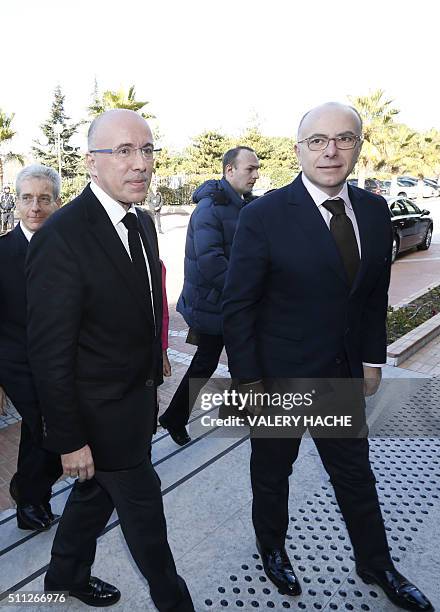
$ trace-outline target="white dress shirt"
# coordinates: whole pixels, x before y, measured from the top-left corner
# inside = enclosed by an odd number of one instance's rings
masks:
[[[358,247],[360,258],[361,256],[361,245],[358,226],[356,218],[348,193],[347,183],[345,182],[339,193],[335,196],[329,197],[329,195],[322,191],[316,186],[302,173],[301,176],[303,183],[310,196],[317,206],[325,221],[329,228],[332,215],[323,205],[324,201],[340,198],[344,201],[345,211],[352,223]],[[376,364],[363,362],[364,366],[374,367],[379,368],[387,364]]]
[[[128,210],[127,210],[118,202],[111,197],[95,183],[91,180],[90,187],[92,191],[102,205],[109,217],[127,253],[131,259],[128,240],[128,230],[122,221],[127,213],[135,214],[137,217],[137,212],[135,206],[132,204]],[[148,260],[142,240],[141,241],[141,245],[147,269],[150,287],[150,297],[154,321],[155,327],[156,327],[153,298],[151,273]]]
[[[20,227],[23,233],[28,241],[29,242],[34,234],[35,233],[27,229],[24,225],[22,221],[20,221]]]

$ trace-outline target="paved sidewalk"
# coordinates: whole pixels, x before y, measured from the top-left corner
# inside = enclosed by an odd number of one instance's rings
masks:
[[[392,267],[391,283],[390,288],[389,295],[390,305],[395,306],[405,304],[426,292],[433,287],[440,284],[440,243],[433,243],[428,251],[416,251],[406,252],[395,261]]]
[[[0,429],[0,516],[1,511],[11,507],[13,503],[9,495],[9,483],[15,471],[18,451],[18,447],[20,436],[20,421]]]
[[[440,377],[440,335],[439,337],[435,338],[411,357],[401,363],[401,368],[418,372],[431,376]]]

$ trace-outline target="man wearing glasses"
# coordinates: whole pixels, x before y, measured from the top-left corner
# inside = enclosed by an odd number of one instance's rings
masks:
[[[162,313],[161,274],[156,233],[151,217],[133,206],[145,199],[153,170],[153,142],[151,130],[143,118],[135,112],[121,109],[106,112],[94,120],[89,129],[86,162],[92,181],[79,196],[55,215],[31,244],[28,260],[29,346],[30,359],[43,408],[45,445],[61,455],[64,472],[76,480],[68,500],[53,544],[51,561],[45,579],[45,590],[62,590],[92,606],[106,606],[117,602],[121,595],[117,588],[91,575],[97,541],[115,508],[129,550],[139,569],[148,582],[153,602],[160,611],[190,612],[194,610],[186,584],[177,573],[167,537],[159,478],[151,465],[149,450],[156,423],[156,386],[161,379],[162,367],[161,331]]]
[[[374,394],[381,381],[381,367],[386,361],[386,326],[387,294],[390,276],[391,228],[387,204],[381,197],[347,185],[346,181],[358,158],[362,144],[362,120],[354,108],[335,103],[328,103],[308,111],[299,124],[296,152],[303,171],[291,184],[251,203],[242,210],[233,245],[225,291],[224,314],[224,334],[231,377],[239,379],[244,392],[262,392],[276,381],[303,379],[363,379],[364,395]],[[370,462],[367,436],[343,437],[314,437],[314,442],[333,486],[353,547],[357,573],[366,583],[378,584],[396,605],[409,610],[431,610],[432,606],[425,596],[395,569],[390,555]],[[302,431],[288,437],[252,437],[251,476],[253,495],[253,523],[264,568],[269,578],[286,594],[299,595],[302,589],[284,548],[289,519],[288,509],[289,477],[298,454]],[[358,401],[364,421],[363,399]]]
[[[0,414],[4,406],[6,394],[22,417],[17,469],[10,483],[10,492],[17,505],[17,524],[19,528],[34,531],[45,531],[51,527],[54,517],[50,504],[52,486],[63,473],[59,456],[42,448],[42,437],[41,414],[29,364],[26,343],[26,292],[25,259],[30,241],[49,216],[57,210],[60,204],[60,178],[56,170],[36,163],[21,170],[16,179],[17,209],[21,220],[14,229],[0,238],[0,301],[1,305],[0,328]]]

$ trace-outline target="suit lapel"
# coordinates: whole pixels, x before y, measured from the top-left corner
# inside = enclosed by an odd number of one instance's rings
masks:
[[[288,199],[295,222],[301,225],[318,255],[319,259],[323,262],[348,286],[348,280],[336,244],[318,208],[302,182],[301,174],[290,184],[288,195]]]
[[[14,245],[15,243],[14,251],[17,256],[22,256],[27,253],[27,248],[29,243],[20,226],[18,223],[12,231],[12,235],[14,236]]]
[[[360,194],[349,186],[349,195],[353,208],[355,214],[359,232],[361,247],[361,259],[360,266],[352,287],[352,293],[356,290],[361,283],[366,272],[371,258],[371,246],[374,242],[374,235],[373,216],[368,214],[369,206],[374,206],[374,202],[369,204],[366,197],[361,193]]]
[[[88,185],[83,193],[86,198],[86,208],[88,220],[88,227],[106,253],[109,259],[120,275],[122,279],[131,292],[138,303],[144,311],[151,323],[153,325],[151,311],[147,306],[147,300],[145,294],[140,284],[130,258],[105,210],[91,190]]]
[[[157,245],[157,240],[151,224],[146,217],[147,213],[138,208],[137,209],[137,214],[139,222],[146,238],[146,243],[144,242],[144,246],[147,256],[149,264],[151,277],[155,318],[156,320],[156,328],[159,329],[162,318],[162,276],[158,252]]]
[[[12,235],[14,239],[13,254],[14,258],[24,263],[26,258],[27,251],[29,243],[21,228],[19,224],[12,231]],[[20,269],[24,269],[24,265],[20,265]]]

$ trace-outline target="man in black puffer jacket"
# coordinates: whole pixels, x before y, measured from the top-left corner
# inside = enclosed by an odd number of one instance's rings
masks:
[[[222,313],[223,290],[232,243],[240,211],[246,202],[243,196],[251,191],[258,177],[259,161],[253,149],[240,146],[226,152],[223,158],[223,176],[221,180],[209,180],[202,184],[193,194],[193,200],[197,206],[191,217],[187,232],[184,268],[184,285],[177,307],[192,331],[196,333],[198,348],[189,367],[173,397],[167,410],[159,419],[162,426],[167,429],[175,442],[180,445],[186,444],[190,439],[185,427],[193,404],[201,387],[212,375],[217,367],[224,344],[222,333]],[[190,394],[190,379],[198,379],[193,381]]]

